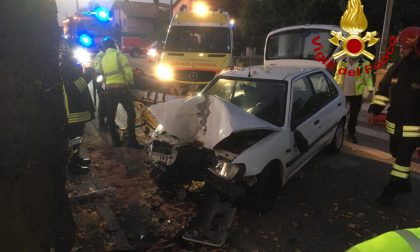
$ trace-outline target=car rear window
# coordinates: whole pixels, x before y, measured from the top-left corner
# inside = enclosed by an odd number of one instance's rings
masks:
[[[322,51],[325,56],[330,56],[333,52],[335,50],[335,46],[329,42],[330,34],[330,30],[320,29],[300,29],[296,30],[284,31],[273,35],[268,38],[266,48],[265,56],[267,60],[284,59],[298,59],[315,60],[315,52],[314,50],[315,46],[311,41],[319,35],[320,37],[317,42],[322,43]]]

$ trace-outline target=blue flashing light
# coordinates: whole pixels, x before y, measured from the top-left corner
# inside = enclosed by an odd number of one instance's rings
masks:
[[[88,47],[92,46],[93,42],[93,38],[90,35],[86,34],[81,34],[79,37],[79,41],[82,46]]]
[[[99,21],[103,22],[107,22],[111,20],[111,16],[110,12],[107,8],[101,7],[97,7],[93,12],[95,16]]]

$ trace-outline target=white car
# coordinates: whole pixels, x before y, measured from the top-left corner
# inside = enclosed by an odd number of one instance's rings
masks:
[[[222,192],[235,197],[248,196],[254,198],[256,205],[261,209],[269,208],[279,189],[316,154],[326,146],[334,153],[338,153],[343,142],[346,113],[345,98],[333,78],[327,70],[316,67],[258,66],[245,69],[226,72],[217,77],[197,96],[172,101],[151,106],[151,112],[161,124],[154,133],[150,143],[149,154],[150,159],[174,180],[186,182],[198,175]]]

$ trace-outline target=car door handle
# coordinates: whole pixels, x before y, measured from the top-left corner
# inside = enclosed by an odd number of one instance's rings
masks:
[[[318,125],[320,121],[318,120],[317,119],[314,123],[314,125]]]
[[[342,102],[338,103],[338,107],[339,107],[343,104],[341,103]]]

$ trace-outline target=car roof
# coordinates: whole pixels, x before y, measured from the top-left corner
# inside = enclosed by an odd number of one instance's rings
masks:
[[[269,33],[268,32],[267,38],[273,34],[275,34],[284,31],[300,29],[319,29],[328,30],[341,31],[341,28],[338,26],[334,25],[316,24],[307,24],[305,25],[289,26],[274,30]]]
[[[288,66],[266,66],[263,65],[259,66],[253,66],[246,68],[233,70],[222,73],[221,76],[228,77],[246,78],[263,79],[283,80],[287,80],[295,77],[299,75],[317,70],[323,71],[323,69],[318,67],[308,67],[304,66],[300,67]]]

